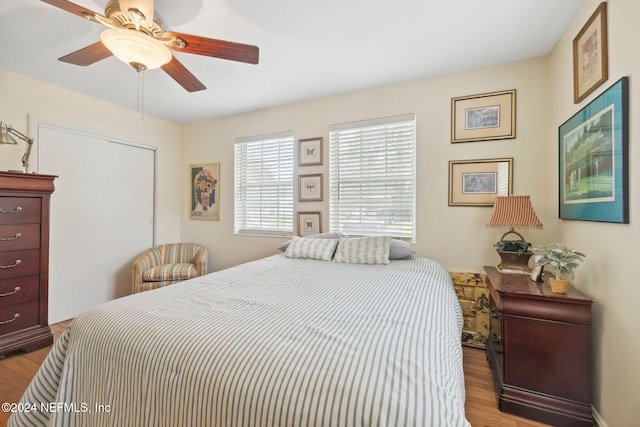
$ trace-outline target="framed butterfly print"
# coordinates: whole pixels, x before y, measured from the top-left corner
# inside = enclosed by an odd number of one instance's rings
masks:
[[[298,139],[298,146],[299,150],[298,155],[298,162],[299,166],[322,165],[322,148],[323,138],[321,137],[314,138]]]

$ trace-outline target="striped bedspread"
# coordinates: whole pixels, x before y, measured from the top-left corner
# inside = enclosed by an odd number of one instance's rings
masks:
[[[286,258],[283,254],[274,256],[149,292],[140,293],[103,304],[74,319],[56,343],[21,400],[22,412],[12,414],[8,426],[198,426],[468,426],[464,412],[465,393],[460,338],[463,317],[447,271],[433,260],[417,257],[374,266]]]

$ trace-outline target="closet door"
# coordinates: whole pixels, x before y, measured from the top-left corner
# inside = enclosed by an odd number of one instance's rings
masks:
[[[49,293],[49,322],[54,323],[71,318],[99,304],[130,293],[130,281],[131,263],[140,252],[153,245],[154,150],[111,142],[105,138],[73,130],[38,125],[38,172],[58,175],[51,201],[51,219]]]
[[[109,202],[106,229],[110,231],[107,240],[107,264],[108,278],[107,299],[109,300],[131,294],[131,271],[133,260],[145,250],[153,246],[154,176],[154,167],[155,151],[148,149],[112,142],[110,146],[111,163],[112,167],[109,172]]]

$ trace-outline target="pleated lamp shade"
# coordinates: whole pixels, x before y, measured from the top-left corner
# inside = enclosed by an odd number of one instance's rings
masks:
[[[496,197],[493,211],[491,216],[485,225],[490,228],[529,228],[542,229],[543,225],[537,216],[531,204],[530,196],[527,195],[523,196],[502,196]]]

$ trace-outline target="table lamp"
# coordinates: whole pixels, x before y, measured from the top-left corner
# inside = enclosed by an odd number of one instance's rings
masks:
[[[0,145],[19,145],[15,138],[16,137],[23,141],[27,142],[27,148],[25,153],[22,158],[22,164],[25,169],[24,173],[28,171],[29,163],[29,159],[31,152],[32,147],[34,140],[18,131],[15,130],[12,126],[0,121]],[[11,171],[14,172],[23,172],[21,171]]]
[[[497,251],[501,258],[501,263],[497,266],[498,270],[515,270],[525,272],[531,271],[528,265],[528,261],[532,254],[528,249],[531,246],[520,233],[516,232],[514,228],[529,228],[542,229],[543,225],[537,216],[531,204],[530,196],[526,195],[524,196],[502,196],[496,197],[492,214],[486,224],[487,228],[509,228],[509,231],[502,235],[501,239],[496,245]],[[520,239],[518,240],[505,240],[505,237],[510,234],[516,234]]]

